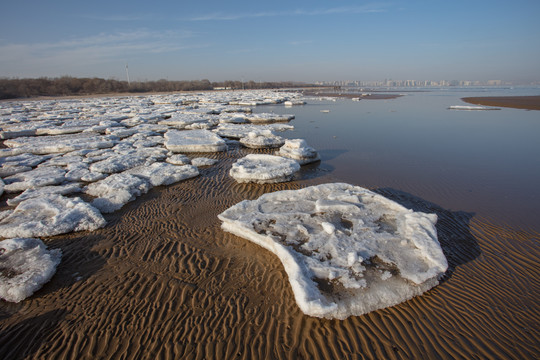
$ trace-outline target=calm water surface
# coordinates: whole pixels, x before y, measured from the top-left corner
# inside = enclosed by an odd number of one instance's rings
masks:
[[[403,191],[453,211],[463,211],[515,227],[540,231],[540,111],[501,108],[493,111],[468,111],[447,109],[452,105],[469,105],[459,99],[463,96],[540,95],[540,88],[492,89],[457,89],[440,89],[422,92],[396,92],[407,94],[399,98],[388,100],[309,100],[307,105],[284,108],[280,106],[260,107],[257,112],[295,113],[294,130],[283,134],[288,138],[303,138],[319,151],[322,160],[317,170],[340,181],[371,188],[388,188]],[[320,110],[331,110],[327,114]]]

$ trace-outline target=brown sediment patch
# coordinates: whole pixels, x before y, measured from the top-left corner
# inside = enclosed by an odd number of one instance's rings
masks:
[[[461,99],[468,103],[479,105],[490,106],[507,107],[512,108],[532,110],[540,110],[540,96],[498,96],[494,97],[466,97]]]
[[[304,90],[303,93],[304,96],[329,97],[333,97],[355,99],[378,100],[395,99],[404,95],[399,94],[389,93],[364,93],[364,95],[361,93],[336,92],[321,91],[316,89],[312,90]]]
[[[246,359],[291,358],[330,359],[360,358],[377,359],[431,358],[536,358],[540,345],[538,299],[540,280],[538,241],[540,234],[507,228],[466,213],[448,211],[408,194],[384,188],[377,191],[416,210],[433,211],[439,215],[438,233],[452,268],[443,283],[423,295],[400,305],[340,321],[306,317],[297,308],[285,271],[276,256],[248,241],[221,231],[217,214],[244,199],[254,199],[266,192],[303,187],[332,180],[321,175],[288,183],[260,185],[236,183],[228,174],[231,164],[239,157],[255,151],[233,147],[229,152],[211,155],[220,161],[217,165],[202,170],[200,176],[168,187],[157,188],[108,217],[108,226],[92,233],[78,233],[44,239],[49,247],[63,249],[63,260],[52,280],[32,297],[18,304],[2,302],[0,309],[0,358],[43,358],[224,359],[237,358]]]

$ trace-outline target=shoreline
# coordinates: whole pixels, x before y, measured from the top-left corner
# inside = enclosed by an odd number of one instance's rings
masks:
[[[534,110],[540,110],[540,96],[490,96],[488,97],[465,97],[460,99],[465,102],[476,105],[491,106],[502,107],[519,109]]]

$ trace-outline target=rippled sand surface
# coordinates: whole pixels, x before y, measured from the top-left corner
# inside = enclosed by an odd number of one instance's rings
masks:
[[[63,249],[63,260],[54,278],[32,297],[18,304],[2,302],[0,309],[0,359],[87,359],[110,358],[150,359],[268,359],[272,358],[309,359],[515,358],[538,358],[540,345],[538,298],[540,291],[538,233],[518,230],[491,223],[486,219],[463,212],[452,212],[413,195],[388,188],[374,190],[413,209],[437,213],[439,238],[450,264],[449,272],[441,284],[425,294],[400,305],[342,321],[313,318],[303,315],[297,307],[285,273],[277,257],[245,240],[221,231],[217,214],[244,199],[254,199],[266,192],[298,188],[335,180],[317,164],[304,166],[294,182],[269,185],[237,184],[227,173],[237,157],[257,151],[236,148],[224,154],[209,154],[220,163],[201,171],[201,176],[168,187],[156,188],[107,218],[109,224],[103,229],[90,233],[79,233],[44,239],[49,247]]]

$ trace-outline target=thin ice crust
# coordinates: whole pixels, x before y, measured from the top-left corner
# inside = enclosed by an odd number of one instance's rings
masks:
[[[271,251],[280,258],[288,274],[297,304],[304,313],[311,316],[343,319],[353,315],[361,315],[377,309],[395,305],[421,294],[438,284],[438,277],[447,270],[447,262],[437,239],[435,224],[437,219],[436,215],[415,212],[364,188],[339,183],[314,186],[299,190],[280,191],[263,195],[257,200],[240,202],[219,215],[224,230],[249,240]]]

